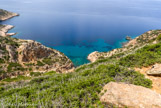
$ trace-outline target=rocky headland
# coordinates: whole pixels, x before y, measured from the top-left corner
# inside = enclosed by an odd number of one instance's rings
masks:
[[[11,18],[17,16],[19,16],[19,14],[11,12],[1,9],[0,10],[0,21],[3,21]]]

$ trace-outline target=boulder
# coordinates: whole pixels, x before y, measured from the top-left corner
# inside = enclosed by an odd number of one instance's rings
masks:
[[[129,41],[133,39],[129,36],[126,36],[126,40]]]
[[[160,77],[161,73],[161,64],[156,64],[152,66],[152,68],[145,72],[149,75],[159,75]]]
[[[104,86],[103,90],[101,92],[102,95],[100,97],[101,102],[102,102],[108,105],[112,105],[121,108],[127,107],[130,108],[161,108],[161,95],[159,94],[158,94],[150,89],[142,87],[143,86],[138,86],[130,84],[120,83],[111,82]]]

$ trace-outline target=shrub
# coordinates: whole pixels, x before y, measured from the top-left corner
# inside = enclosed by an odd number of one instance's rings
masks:
[[[0,58],[0,64],[5,63],[4,59]]]
[[[18,76],[14,78],[7,78],[1,81],[10,82],[15,82],[23,80],[28,80],[32,78],[29,77],[22,76]]]
[[[24,71],[25,70],[20,64],[16,63],[9,63],[9,64],[7,68],[8,73],[9,72],[16,71],[21,70],[19,71]]]
[[[45,64],[52,65],[53,62],[52,59],[48,58],[44,58],[46,59],[43,59],[43,61]]]
[[[43,73],[38,72],[30,72],[30,76],[39,76]]]
[[[158,41],[161,41],[161,34],[159,34],[157,38]]]
[[[37,64],[39,66],[44,66],[45,64],[40,61],[38,61]]]

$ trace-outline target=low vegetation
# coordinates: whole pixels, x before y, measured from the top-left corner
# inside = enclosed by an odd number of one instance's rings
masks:
[[[130,70],[117,64],[99,64],[104,62],[102,61],[94,65],[85,65],[80,68],[77,69],[76,72],[65,74],[59,74],[55,72],[52,71],[41,75],[38,73],[30,73],[33,75],[40,76],[38,77],[33,79],[29,82],[24,82],[20,84],[15,83],[14,85],[2,86],[1,85],[0,96],[0,101],[3,103],[0,105],[8,105],[8,103],[18,105],[14,107],[22,106],[18,104],[20,103],[24,103],[21,105],[28,105],[28,107],[44,107],[42,108],[51,107],[104,107],[104,106],[99,100],[99,94],[101,90],[104,85],[111,81],[116,81],[129,83],[146,87],[151,88],[151,86],[152,82],[144,77],[145,76],[133,70]]]
[[[161,43],[159,43],[152,45],[148,45],[136,51],[136,53],[132,54],[129,55],[125,57],[120,59],[119,64],[124,66],[131,67],[142,67],[142,66],[146,67],[152,65],[156,63],[161,63]]]

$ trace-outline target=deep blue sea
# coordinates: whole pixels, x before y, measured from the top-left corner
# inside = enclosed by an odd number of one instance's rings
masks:
[[[88,54],[94,51],[98,51],[102,52],[111,50],[115,48],[121,47],[121,42],[126,41],[124,39],[127,35],[135,37],[149,30],[154,29],[161,29],[161,0],[0,0],[0,8],[19,13],[20,16],[0,23],[3,24],[10,24],[16,27],[9,32],[18,32],[17,38],[30,39],[38,41],[47,46],[58,50],[64,53],[73,61],[76,66],[90,62],[86,59]]]

